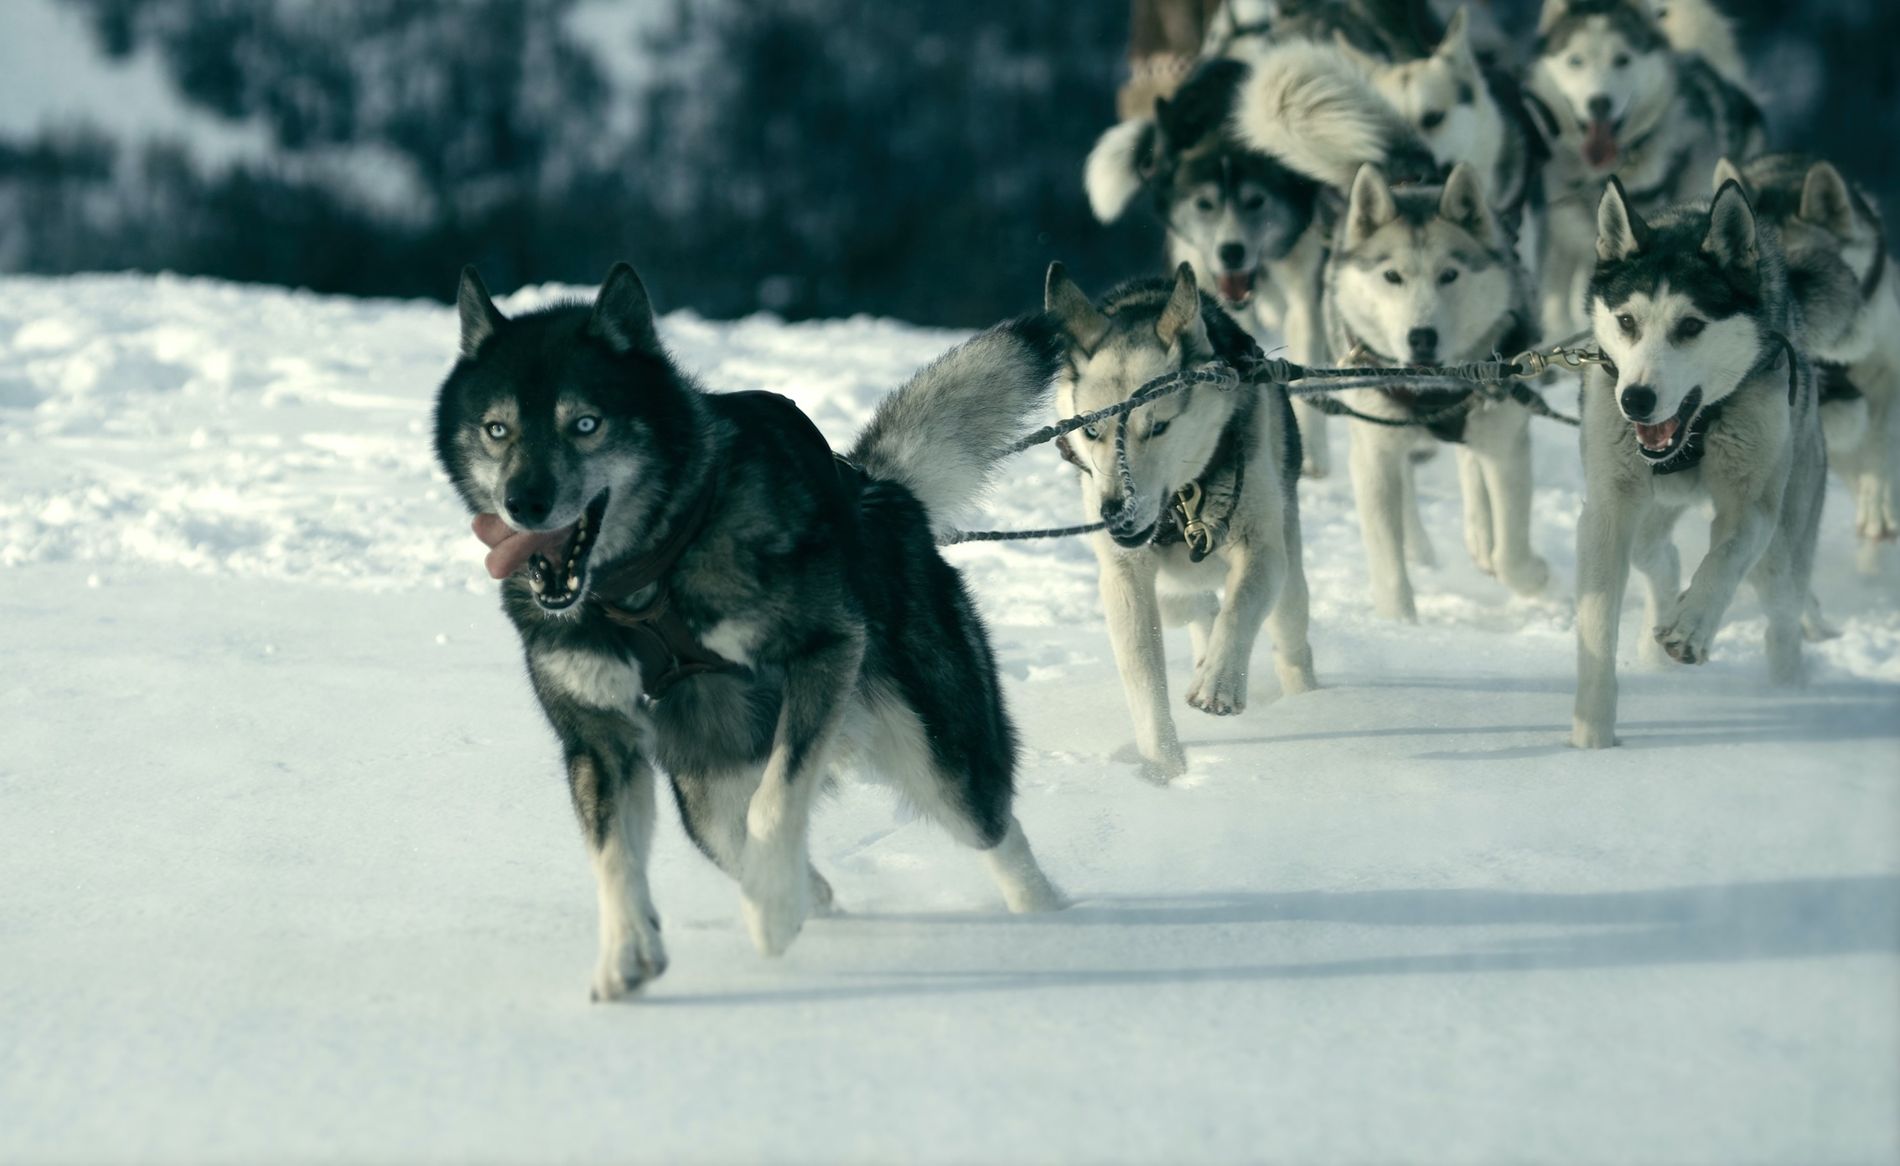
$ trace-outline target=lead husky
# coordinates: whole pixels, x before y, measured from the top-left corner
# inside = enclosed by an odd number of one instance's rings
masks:
[[[1801,620],[1807,599],[1824,489],[1825,454],[1799,308],[1790,294],[1782,250],[1773,226],[1759,220],[1740,187],[1730,181],[1710,203],[1673,207],[1646,224],[1619,184],[1613,179],[1600,204],[1596,265],[1588,294],[1595,338],[1618,372],[1589,371],[1583,395],[1582,440],[1586,493],[1578,530],[1578,677],[1572,744],[1599,749],[1615,744],[1616,648],[1623,595],[1632,561],[1649,582],[1646,624],[1654,630],[1646,652],[1690,664],[1707,661],[1712,640],[1743,578],[1751,581],[1768,615],[1767,656],[1771,681],[1789,685],[1801,681]],[[1705,498],[1714,504],[1709,553],[1680,591],[1680,562],[1670,534],[1684,508]]]
[[[1554,113],[1559,133],[1545,174],[1549,213],[1545,262],[1540,266],[1544,291],[1543,323],[1548,336],[1566,336],[1587,324],[1579,315],[1592,269],[1593,207],[1607,177],[1618,177],[1641,214],[1702,194],[1706,178],[1719,156],[1749,157],[1763,148],[1764,128],[1761,112],[1738,82],[1710,64],[1705,53],[1733,53],[1732,37],[1721,43],[1727,25],[1705,6],[1687,5],[1665,24],[1646,0],[1545,0],[1530,88]],[[1672,41],[1672,35],[1706,37],[1704,44]]]
[[[1164,780],[1184,773],[1186,761],[1169,708],[1161,625],[1188,624],[1196,665],[1186,702],[1211,715],[1237,714],[1247,706],[1251,651],[1263,621],[1270,623],[1277,671],[1283,693],[1296,694],[1315,688],[1297,499],[1300,439],[1284,386],[1189,387],[1124,416],[1089,427],[1065,445],[1064,454],[1081,469],[1084,510],[1107,525],[1093,537],[1104,610],[1146,774]],[[1198,288],[1191,268],[1181,264],[1174,280],[1142,279],[1115,289],[1097,306],[1053,263],[1045,287],[1046,309],[1060,321],[1068,344],[1067,371],[1058,384],[1058,405],[1064,416],[1092,412],[1124,400],[1150,379],[1215,358],[1239,363],[1258,351],[1243,330]]]
[[[477,520],[542,708],[561,740],[571,791],[598,879],[600,945],[593,997],[615,999],[663,973],[667,962],[645,872],[654,812],[654,766],[668,773],[685,827],[701,850],[740,883],[747,926],[761,953],[780,954],[831,891],[806,860],[808,814],[830,762],[851,748],[963,842],[984,852],[1012,911],[1058,906],[1011,811],[1016,736],[1005,711],[985,631],[955,571],[936,552],[931,529],[976,491],[1006,441],[1047,398],[1062,348],[1052,323],[1033,317],[991,330],[944,356],[884,402],[843,463],[791,402],[769,393],[706,394],[676,368],[659,342],[645,289],[629,265],[613,268],[594,302],[503,318],[471,267],[460,285],[461,356],[441,387],[436,417],[436,455]]]
[[[1476,171],[1461,162],[1441,187],[1391,188],[1375,166],[1361,169],[1327,271],[1326,306],[1330,337],[1342,365],[1392,366],[1457,363],[1522,352],[1537,341],[1528,277],[1484,196]],[[1514,401],[1482,402],[1429,427],[1434,436],[1458,443],[1466,544],[1476,564],[1521,594],[1537,594],[1548,582],[1548,565],[1530,549],[1530,412]],[[1353,421],[1350,466],[1371,578],[1374,610],[1381,618],[1417,620],[1405,558],[1431,561],[1410,480],[1418,430]],[[1354,389],[1343,395],[1361,413],[1398,420],[1427,418],[1471,404],[1471,390]]]
[[[1826,162],[1794,154],[1765,155],[1739,168],[1726,159],[1716,169],[1716,183],[1738,181],[1762,215],[1778,227],[1795,277],[1806,286],[1811,355],[1823,365],[1821,412],[1830,465],[1843,475],[1855,495],[1860,569],[1871,574],[1879,568],[1879,544],[1893,541],[1900,530],[1900,509],[1896,509],[1895,478],[1900,472],[1900,283],[1889,260],[1883,222],[1871,199]]]

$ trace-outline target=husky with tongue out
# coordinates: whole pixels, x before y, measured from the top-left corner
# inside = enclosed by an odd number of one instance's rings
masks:
[[[658,770],[665,773],[692,841],[739,883],[747,925],[761,953],[784,952],[809,912],[830,904],[830,886],[806,861],[806,828],[814,797],[840,759],[883,774],[960,841],[983,852],[1011,910],[1052,909],[1061,899],[1040,871],[1011,809],[1017,747],[982,622],[934,540],[1048,398],[1064,352],[1057,325],[1040,315],[999,326],[952,350],[887,399],[847,455],[837,455],[791,401],[766,392],[707,394],[676,368],[660,342],[643,284],[624,263],[612,269],[596,300],[504,318],[470,268],[460,285],[461,355],[441,387],[436,416],[436,454],[472,513],[507,614],[521,637],[535,693],[561,742],[570,789],[597,875],[600,934],[594,998],[616,999],[661,974],[667,961],[646,875]]]
[[[1825,483],[1826,457],[1802,305],[1792,291],[1775,227],[1759,219],[1741,187],[1730,180],[1711,201],[1677,206],[1646,221],[1614,178],[1599,204],[1597,255],[1588,301],[1594,336],[1614,371],[1591,368],[1584,385],[1581,438],[1586,490],[1578,531],[1578,678],[1572,744],[1595,749],[1615,744],[1616,651],[1623,596],[1632,564],[1647,583],[1644,653],[1660,665],[1702,663],[1740,583],[1749,581],[1767,615],[1766,653],[1771,682],[1794,685],[1802,679],[1801,641]],[[1688,505],[1705,502],[1713,505],[1709,550],[1684,589],[1671,530]]]
[[[1549,223],[1541,274],[1544,290],[1543,323],[1546,336],[1568,336],[1588,324],[1577,316],[1591,272],[1594,206],[1607,178],[1619,178],[1639,212],[1649,215],[1676,201],[1704,195],[1708,176],[1719,157],[1750,158],[1765,147],[1763,115],[1747,92],[1728,23],[1704,0],[1545,0],[1529,91],[1548,108],[1557,133],[1544,174]]]

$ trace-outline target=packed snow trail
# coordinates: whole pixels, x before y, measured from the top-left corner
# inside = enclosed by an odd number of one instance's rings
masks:
[[[1087,548],[1079,542],[956,547],[991,625],[1025,747],[1019,813],[1049,872],[1078,903],[1053,917],[1007,916],[979,862],[874,786],[848,785],[820,810],[812,847],[848,914],[812,922],[783,961],[751,953],[730,882],[690,849],[666,807],[653,868],[673,966],[646,996],[621,1007],[588,1006],[594,894],[555,755],[462,511],[429,458],[429,407],[456,340],[451,310],[162,278],[0,279],[0,930],[0,1160],[1305,1161],[1892,1161],[1900,1147],[1900,603],[1893,583],[1856,577],[1846,497],[1831,483],[1817,590],[1844,637],[1809,649],[1814,682],[1797,695],[1763,688],[1759,612],[1745,592],[1707,667],[1624,673],[1620,749],[1593,755],[1565,749],[1572,683],[1576,433],[1539,423],[1535,540],[1556,574],[1547,598],[1517,601],[1465,560],[1451,458],[1423,468],[1426,515],[1443,566],[1418,573],[1420,626],[1375,621],[1344,475],[1301,488],[1321,691],[1276,702],[1265,666],[1246,714],[1216,721],[1185,707],[1185,637],[1174,637],[1172,679],[1191,772],[1169,789],[1138,781]],[[841,445],[884,393],[958,336],[881,321],[711,323],[675,314],[661,331],[710,389],[768,388],[791,395]],[[1049,451],[1030,451],[968,526],[1053,526],[1078,519],[1073,473]],[[559,292],[534,288],[502,302],[516,311]],[[1694,516],[1682,523],[1685,555],[1704,549]]]

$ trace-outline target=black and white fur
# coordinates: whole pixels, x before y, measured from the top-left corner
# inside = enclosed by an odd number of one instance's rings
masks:
[[[1771,681],[1786,685],[1802,680],[1801,623],[1809,591],[1825,478],[1825,453],[1800,309],[1790,293],[1784,256],[1774,226],[1759,219],[1739,185],[1726,183],[1712,201],[1674,206],[1646,223],[1614,180],[1599,203],[1598,253],[1588,297],[1595,337],[1617,372],[1588,371],[1583,396],[1581,439],[1586,499],[1578,528],[1578,678],[1572,744],[1597,749],[1615,744],[1617,638],[1623,596],[1632,563],[1648,583],[1646,655],[1658,660],[1702,663],[1742,580],[1752,583],[1767,614],[1767,662]],[[1682,590],[1680,561],[1670,533],[1685,508],[1704,501],[1713,504],[1709,551]],[[1700,427],[1701,459],[1682,469],[1694,453]]]
[[[1342,363],[1378,366],[1460,363],[1522,352],[1536,340],[1529,280],[1472,167],[1460,163],[1442,185],[1392,188],[1375,166],[1361,168],[1327,268],[1326,307],[1331,342]],[[1476,564],[1520,594],[1537,595],[1548,582],[1548,566],[1530,547],[1531,453],[1528,410],[1510,400],[1479,404],[1464,416],[1457,438],[1466,544]],[[1382,618],[1416,621],[1416,606],[1405,560],[1429,564],[1435,560],[1417,512],[1411,474],[1419,430],[1353,421],[1350,461],[1355,497],[1368,556],[1374,611]],[[1340,394],[1353,408],[1368,415],[1401,419],[1447,407],[1454,398],[1442,393],[1422,393],[1410,407],[1382,389],[1360,389]]]
[[[1540,276],[1544,290],[1543,319],[1547,335],[1566,336],[1589,324],[1580,314],[1594,262],[1594,207],[1607,178],[1618,177],[1638,214],[1650,214],[1678,201],[1699,197],[1718,157],[1751,157],[1765,145],[1763,114],[1738,81],[1711,63],[1706,53],[1733,54],[1732,34],[1724,42],[1725,22],[1705,5],[1687,4],[1660,16],[1649,0],[1545,0],[1529,87],[1553,113],[1557,133],[1545,171],[1549,224]]]
[[[1091,539],[1098,559],[1103,608],[1133,723],[1136,747],[1148,776],[1164,780],[1182,775],[1187,765],[1169,705],[1161,627],[1187,624],[1197,667],[1186,703],[1212,715],[1238,714],[1248,703],[1251,652],[1263,622],[1269,626],[1281,690],[1291,695],[1315,688],[1297,497],[1300,438],[1283,385],[1228,388],[1198,385],[1069,436],[1087,514],[1107,525]],[[1173,278],[1127,282],[1094,304],[1056,263],[1049,271],[1044,298],[1049,312],[1061,322],[1069,355],[1056,397],[1063,416],[1095,411],[1124,400],[1150,379],[1218,357],[1237,362],[1257,351],[1248,335],[1197,286],[1192,270],[1184,263]],[[1200,480],[1217,494],[1233,481],[1238,470],[1238,490],[1211,500],[1223,529],[1214,552],[1196,563],[1184,544],[1156,545],[1155,534],[1178,490]],[[1223,447],[1231,451],[1231,466],[1211,465]]]
[[[1860,569],[1871,576],[1880,570],[1882,549],[1900,537],[1900,508],[1896,507],[1896,477],[1900,475],[1900,277],[1896,277],[1881,216],[1871,198],[1826,161],[1797,154],[1771,154],[1738,167],[1726,159],[1716,167],[1715,183],[1739,182],[1761,216],[1777,226],[1787,255],[1791,281],[1807,315],[1810,354],[1844,390],[1821,393],[1821,412],[1830,465],[1844,477],[1855,497]]]
[[[834,762],[853,758],[884,776],[962,842],[983,851],[1012,911],[1058,906],[1011,810],[1017,737],[1005,710],[985,630],[955,570],[939,556],[931,532],[977,491],[1008,438],[1046,404],[1063,348],[1054,324],[1039,316],[1000,326],[949,352],[885,401],[842,465],[786,400],[765,393],[707,394],[675,366],[659,340],[647,295],[633,268],[617,264],[594,301],[504,318],[470,268],[461,284],[462,354],[440,389],[436,418],[437,457],[472,512],[501,514],[513,530],[561,545],[568,578],[537,590],[533,562],[503,581],[502,604],[521,637],[535,692],[562,745],[571,791],[595,868],[601,921],[595,999],[615,999],[661,974],[667,962],[646,873],[658,769],[669,777],[685,825],[701,850],[739,883],[750,936],[763,954],[780,954],[831,892],[805,858],[810,807]],[[593,600],[645,605],[658,587],[700,641],[739,668],[683,680],[656,700],[643,699],[639,666],[626,638]],[[634,595],[594,595],[607,570],[664,544],[707,488],[716,491],[703,525],[661,582]]]

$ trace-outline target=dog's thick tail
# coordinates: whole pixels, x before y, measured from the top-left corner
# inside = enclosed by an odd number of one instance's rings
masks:
[[[1295,171],[1340,190],[1349,189],[1360,167],[1371,162],[1408,177],[1429,177],[1435,169],[1428,147],[1343,52],[1333,46],[1301,41],[1273,47],[1254,61],[1251,76],[1243,83],[1230,126],[1243,144],[1272,156]]]
[[[979,495],[1007,447],[1046,406],[1066,348],[1057,322],[1039,313],[998,325],[945,353],[884,400],[853,446],[850,457],[868,476],[903,484],[928,511],[934,534],[951,530],[957,512]]]

